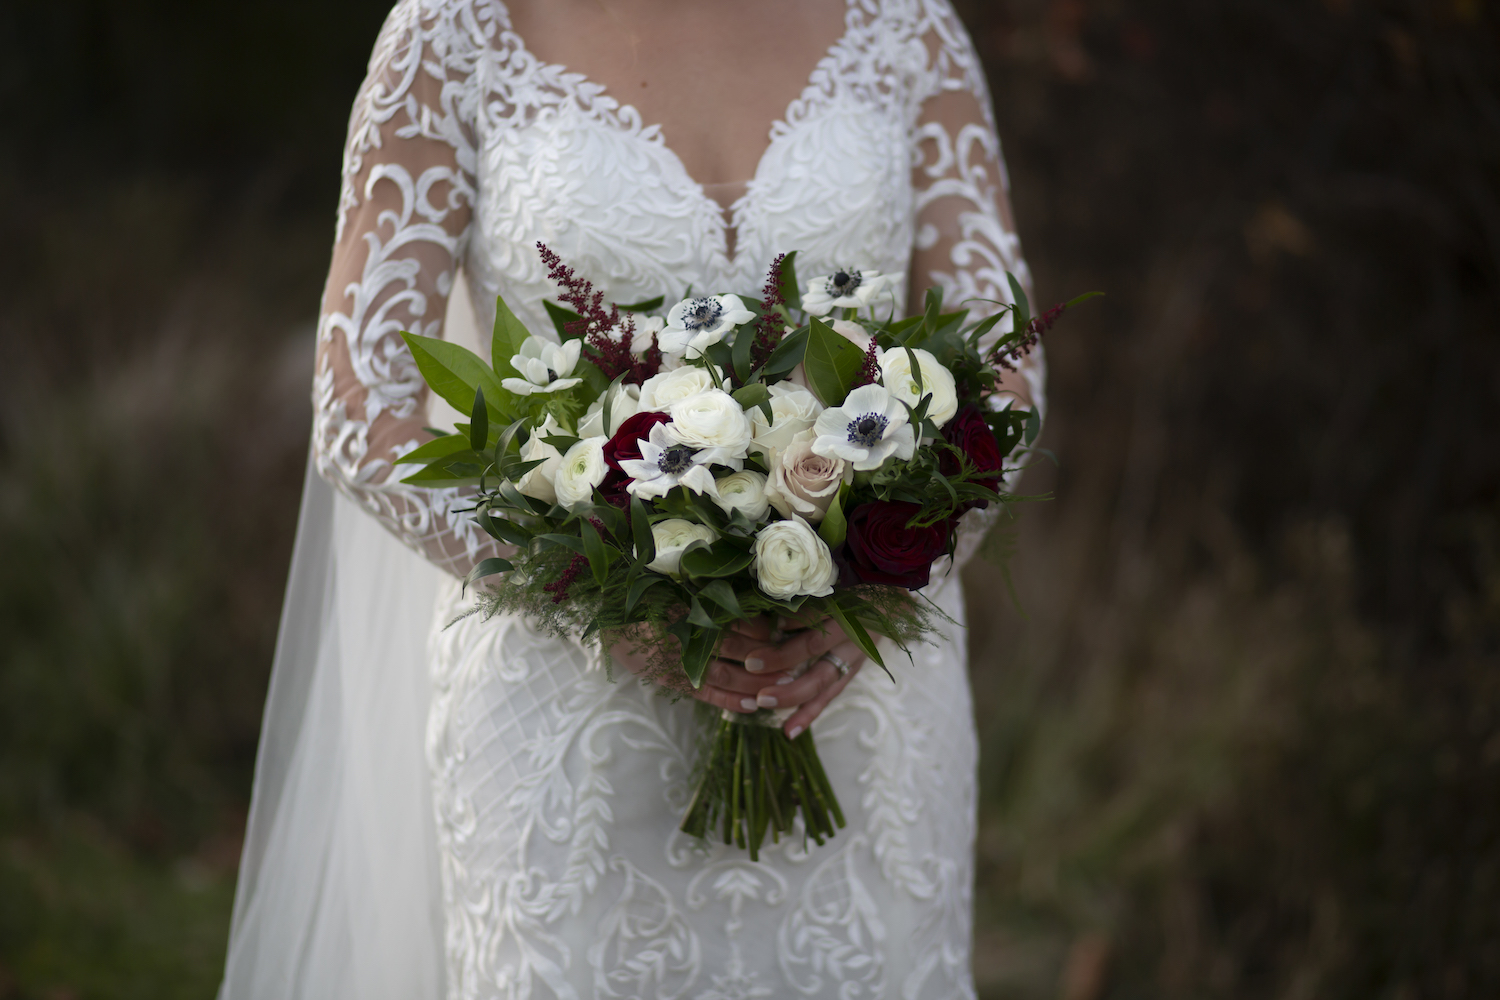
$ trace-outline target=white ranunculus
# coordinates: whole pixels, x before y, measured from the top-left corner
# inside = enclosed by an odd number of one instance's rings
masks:
[[[689,396],[716,388],[712,375],[704,368],[693,365],[684,365],[673,370],[660,373],[647,379],[641,386],[638,409],[644,412],[665,412],[676,402]],[[722,380],[723,375],[722,369],[715,368]]]
[[[941,428],[955,415],[958,407],[954,376],[929,352],[919,348],[910,350],[898,347],[884,353],[880,360],[883,384],[894,397],[915,407],[923,396],[933,396],[926,416]],[[912,364],[912,354],[916,357],[922,382],[919,390]]]
[[[768,512],[770,504],[766,494],[767,476],[752,470],[746,470],[732,473],[716,480],[719,495],[715,500],[727,514],[738,508],[752,523],[762,520]]]
[[[516,484],[518,492],[554,504],[557,498],[554,482],[563,457],[556,447],[544,441],[545,437],[566,434],[549,413],[540,427],[533,431],[520,453],[522,461],[543,460],[543,464],[525,472]]]
[[[811,315],[824,316],[836,308],[863,309],[887,292],[892,285],[892,279],[878,272],[850,267],[825,276],[814,278],[807,282],[802,297],[803,309]]]
[[[574,338],[562,344],[555,344],[532,335],[522,345],[518,354],[512,356],[510,362],[521,377],[501,380],[505,389],[523,396],[535,393],[547,393],[569,389],[583,380],[571,376],[578,362],[582,346],[581,340]]]
[[[716,533],[708,526],[677,518],[672,518],[657,522],[651,527],[656,553],[655,558],[647,565],[648,569],[673,577],[678,576],[680,559],[683,552],[693,542],[700,540],[711,543],[717,539]]]
[[[752,550],[754,558],[751,569],[762,591],[772,598],[786,600],[801,595],[819,597],[831,594],[838,575],[829,548],[804,520],[796,518],[768,524],[757,533]]]
[[[811,428],[824,407],[814,394],[804,387],[781,381],[769,387],[772,418],[770,423],[759,406],[753,407],[746,411],[752,426],[753,441],[751,449],[760,452],[769,458],[771,452],[784,449],[796,435]]]
[[[611,387],[608,392],[610,403],[610,420],[608,428],[604,426],[603,397],[591,404],[579,424],[578,437],[606,436],[610,438],[624,420],[636,413],[639,406],[640,387],[632,384],[618,384]]]
[[[821,455],[841,458],[851,463],[856,472],[875,470],[891,455],[903,460],[910,460],[915,450],[915,439],[905,406],[881,385],[871,384],[852,389],[841,406],[828,408],[820,414],[814,426],[815,438],[811,449]]]
[[[664,426],[669,436],[676,442],[698,450],[708,449],[713,451],[711,462],[740,469],[752,439],[751,424],[742,407],[732,396],[721,390],[712,389],[678,400],[670,406],[671,423]]]
[[[608,470],[608,466],[603,456],[602,448],[608,439],[602,436],[585,438],[574,444],[563,457],[554,479],[554,485],[557,502],[567,507],[591,500],[595,489],[603,480]]]
[[[766,486],[766,494],[769,501],[784,516],[800,516],[812,523],[821,522],[844,482],[852,482],[854,469],[844,459],[821,455],[813,450],[815,432],[807,430],[795,436],[784,450],[773,453],[770,465],[771,473]]]
[[[682,354],[689,358],[696,358],[709,347],[720,342],[734,327],[750,322],[756,315],[745,307],[738,295],[727,294],[718,296],[701,296],[682,300],[669,310],[665,326],[657,338],[658,345],[665,353]]]

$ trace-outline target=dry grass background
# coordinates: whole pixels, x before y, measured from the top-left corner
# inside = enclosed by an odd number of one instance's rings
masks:
[[[960,4],[989,69],[1029,258],[1046,301],[1092,287],[1109,293],[1055,332],[1047,439],[1059,461],[1030,472],[1029,487],[1056,494],[1005,529],[1025,614],[1010,606],[995,568],[972,569],[974,674],[984,746],[976,970],[984,998],[1490,998],[1500,990],[1500,449],[1500,65],[1494,5],[1480,0],[973,0]],[[225,5],[98,0],[0,8],[0,95],[10,126],[0,148],[0,998],[208,997],[216,985],[259,712],[286,566],[306,432],[310,328],[327,252],[342,120],[383,9],[379,0]]]

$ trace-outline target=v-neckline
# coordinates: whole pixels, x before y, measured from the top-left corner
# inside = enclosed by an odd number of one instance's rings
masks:
[[[725,206],[709,194],[705,185],[693,176],[680,156],[667,141],[664,126],[659,123],[628,128],[621,120],[629,117],[639,124],[643,119],[635,104],[620,102],[606,86],[581,71],[562,64],[543,60],[529,48],[525,39],[515,28],[509,9],[502,0],[498,0],[516,49],[553,79],[566,80],[573,91],[588,87],[595,102],[604,97],[615,104],[613,108],[595,111],[596,116],[624,134],[638,136],[655,135],[646,141],[658,146],[671,160],[697,200],[713,207],[719,239],[719,252],[732,270],[737,264],[744,246],[740,224],[743,209],[754,194],[761,170],[779,138],[778,127],[788,129],[792,110],[817,91],[815,81],[820,71],[835,58],[854,33],[854,11],[861,0],[845,0],[844,28],[809,71],[802,89],[789,101],[779,117],[770,123],[766,131],[767,139],[750,178],[742,181],[720,182],[724,184],[744,184],[746,189],[731,205]],[[731,230],[734,236],[733,254],[729,252]]]

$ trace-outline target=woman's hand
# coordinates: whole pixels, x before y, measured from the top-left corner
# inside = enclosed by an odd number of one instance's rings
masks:
[[[727,633],[721,643],[720,658],[710,664],[701,687],[695,691],[684,682],[673,687],[699,700],[723,709],[746,714],[756,712],[761,706],[756,698],[767,685],[791,681],[790,675],[777,672],[751,673],[740,660],[730,658],[726,650],[736,643],[759,649],[769,644],[774,626],[773,619],[762,617],[736,623]],[[610,652],[615,660],[639,676],[651,676],[650,654],[632,640],[624,640],[613,646]],[[676,643],[675,639],[668,637],[666,641]]]
[[[795,738],[808,727],[859,671],[866,657],[831,618],[789,635],[777,633],[770,617],[763,617],[737,623],[722,639],[718,657],[709,667],[702,686],[696,690],[682,688],[686,694],[722,709],[747,714],[762,708],[799,708],[782,725],[788,738]],[[649,654],[627,639],[611,648],[614,659],[636,675],[650,676]],[[844,660],[851,668],[842,677],[836,665],[820,657],[829,652]]]
[[[795,738],[814,721],[860,670],[865,659],[863,652],[831,618],[823,620],[774,642],[765,637],[738,632],[727,635],[721,644],[720,655],[726,662],[741,661],[743,673],[759,681],[756,703],[761,708],[799,708],[784,722],[783,729],[788,738]],[[830,652],[848,664],[849,670],[844,674],[823,655]],[[805,663],[808,667],[799,676],[794,672]]]

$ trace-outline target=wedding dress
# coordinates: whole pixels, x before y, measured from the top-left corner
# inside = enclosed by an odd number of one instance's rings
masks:
[[[661,132],[584,75],[533,57],[499,0],[402,0],[384,25],[352,116],[338,217],[339,254],[320,326],[312,462],[266,720],[222,998],[532,998],[969,997],[976,749],[963,635],[964,601],[956,566],[936,573],[926,595],[961,625],[907,658],[886,649],[894,678],[865,668],[812,727],[849,825],[821,848],[793,836],[751,862],[743,850],[695,842],[675,829],[691,790],[693,702],[673,702],[607,670],[587,646],[540,633],[522,618],[450,622],[466,608],[457,580],[492,544],[460,513],[458,493],[405,487],[392,460],[424,438],[426,392],[398,331],[443,335],[445,318],[466,311],[487,331],[499,294],[535,334],[553,336],[542,301],[556,296],[534,247],[540,239],[619,303],[697,289],[756,293],[775,254],[796,248],[804,277],[854,266],[943,286],[951,298],[1010,299],[1004,271],[1027,277],[1004,207],[1006,180],[979,60],[947,0],[848,0],[844,29],[781,120],[730,217],[687,172]],[[967,559],[984,525],[966,524],[954,563]],[[1024,369],[1040,405],[1041,367]]]

